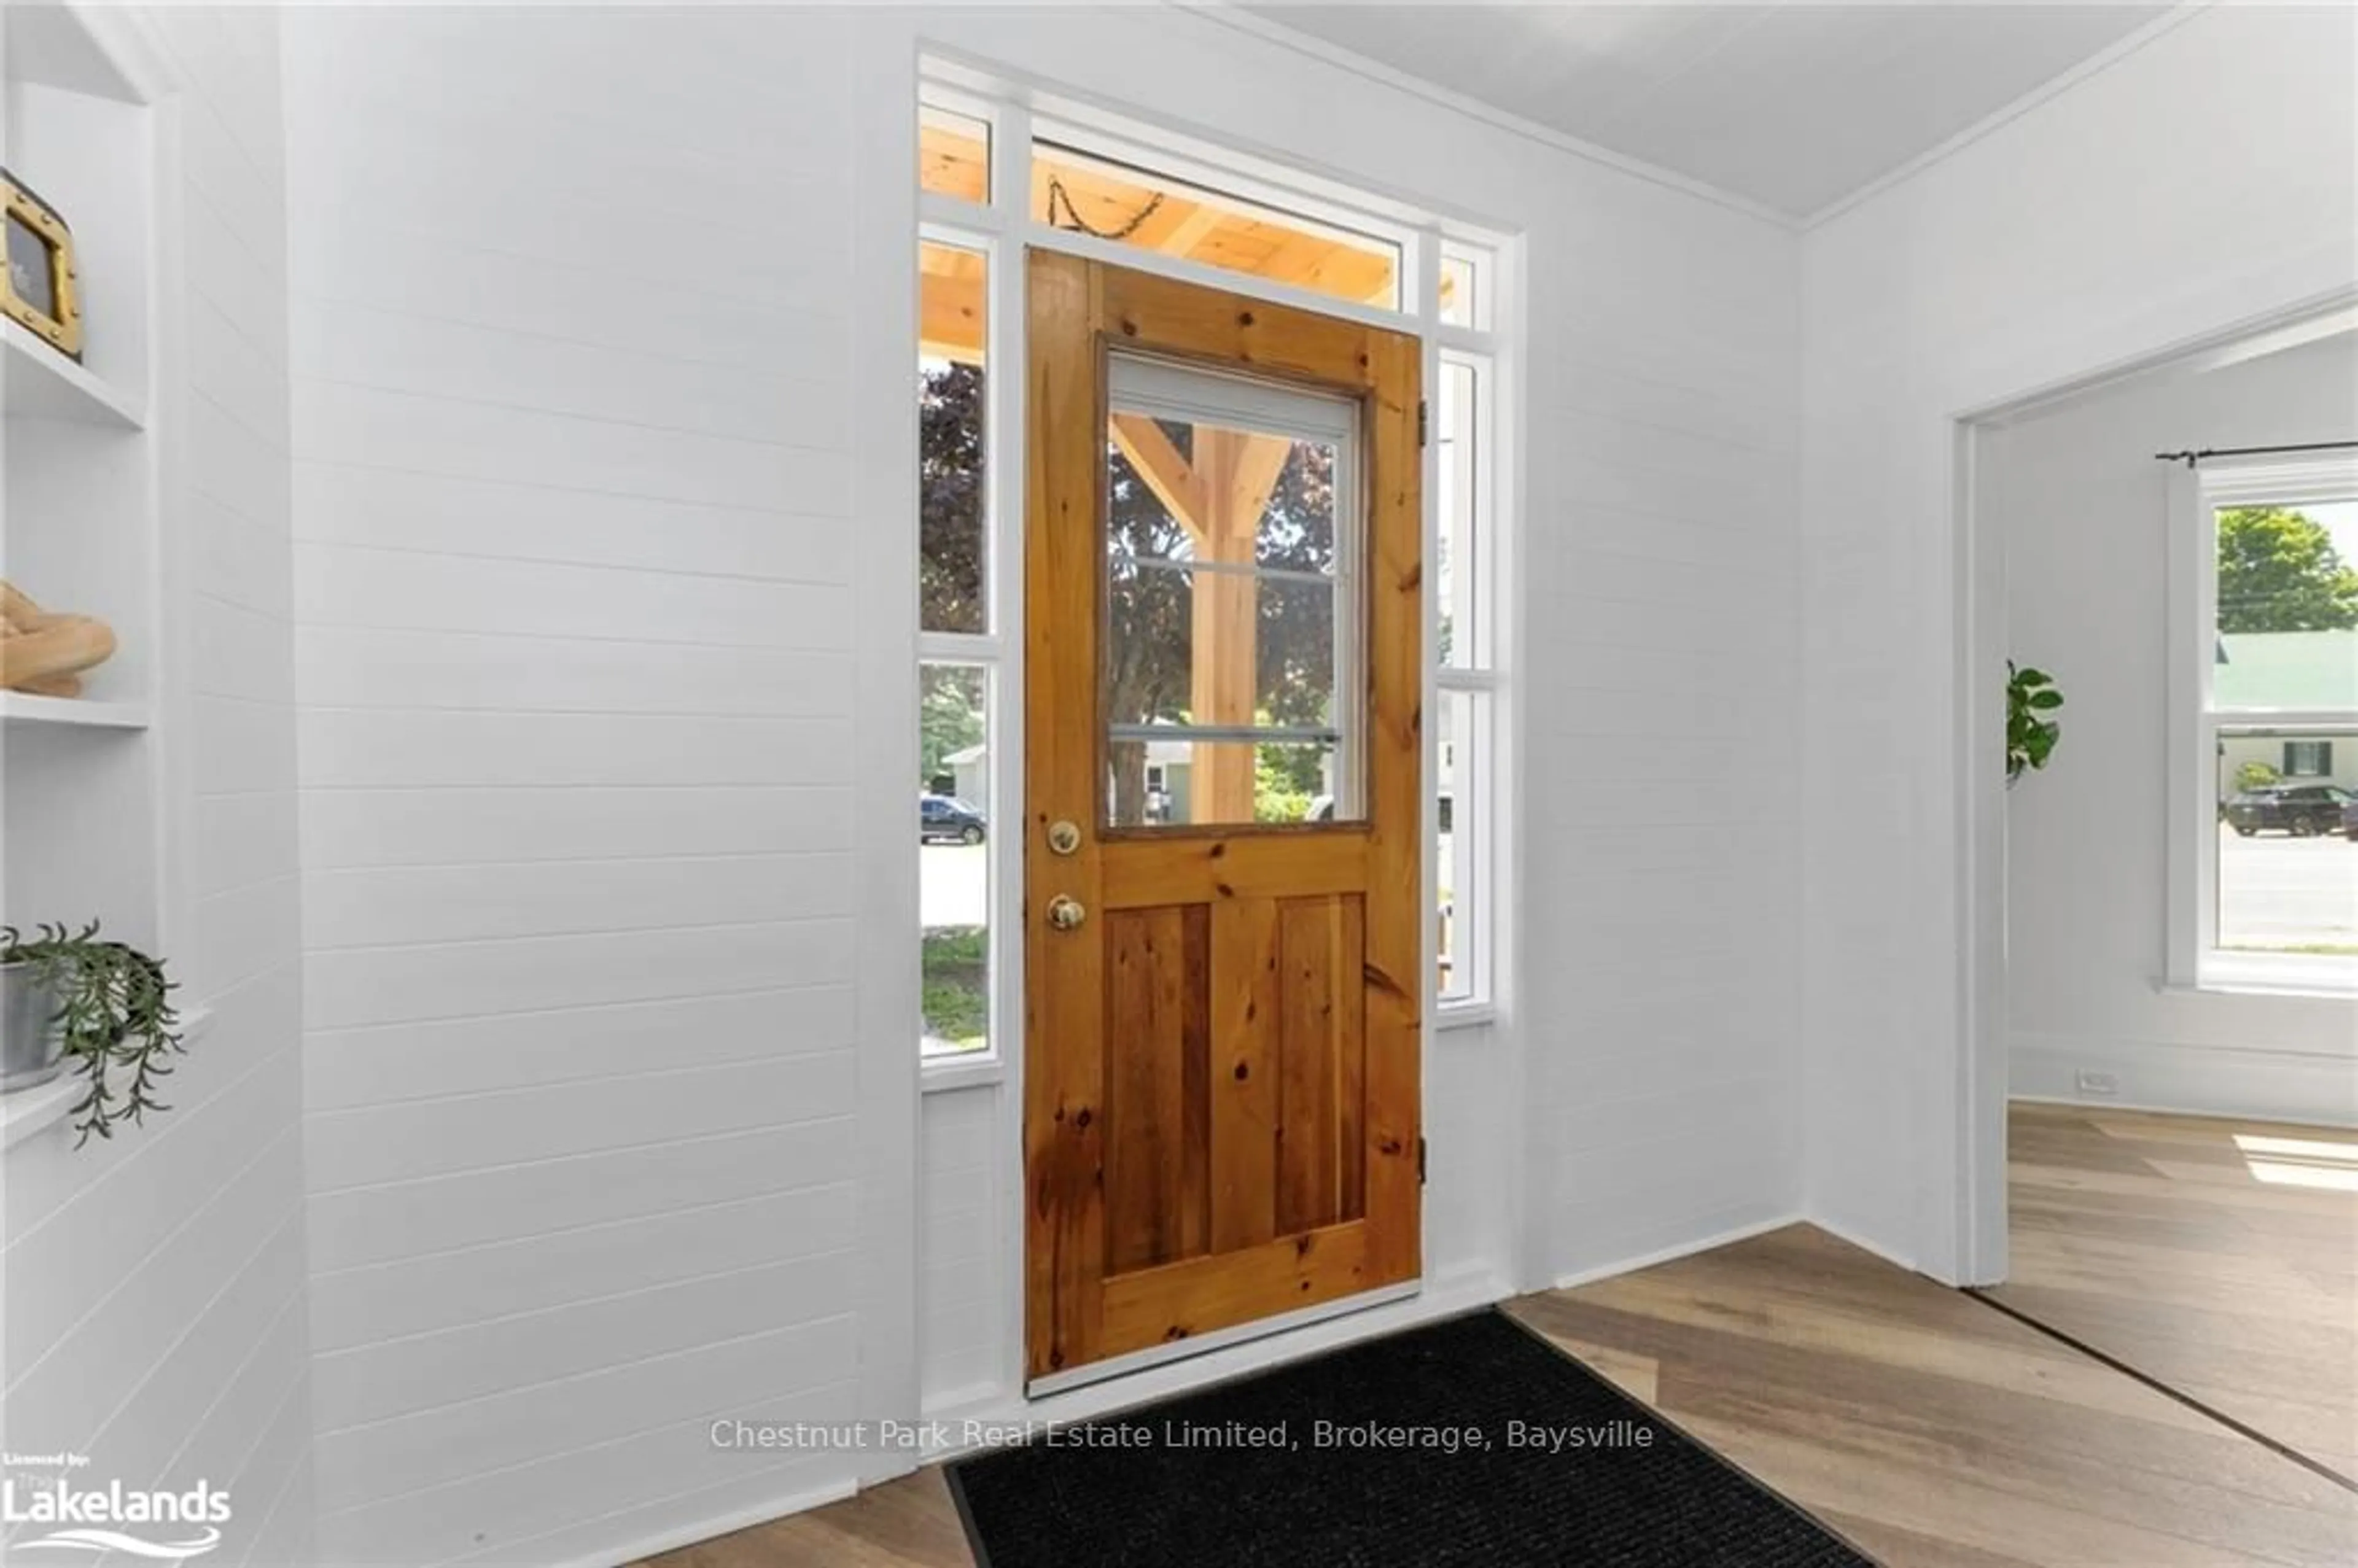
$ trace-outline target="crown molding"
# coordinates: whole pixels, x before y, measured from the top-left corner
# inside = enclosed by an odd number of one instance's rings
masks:
[[[1650,183],[1671,189],[1788,231],[1798,232],[1803,225],[1800,217],[1724,189],[1574,136],[1245,10],[1231,0],[1164,0],[1172,8],[1293,51],[1518,136]]]
[[[2093,76],[2115,66],[2217,4],[2217,0],[2188,0],[1942,140],[1807,215],[1791,213],[1710,183],[1580,138],[1245,10],[1233,0],[1164,0],[1174,8],[1324,62],[1503,131],[1615,170],[1693,196],[1794,232],[1805,232],[1830,222],[1917,177]]]
[[[2214,0],[2190,0],[2173,8],[1946,138],[1800,220],[1797,226],[1805,232],[1829,222],[1924,173],[2082,82],[2116,65],[2212,6]]]

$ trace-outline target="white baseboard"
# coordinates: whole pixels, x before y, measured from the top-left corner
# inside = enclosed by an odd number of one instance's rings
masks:
[[[1913,1273],[1923,1272],[1909,1256],[1896,1251],[1845,1227],[1821,1217],[1806,1217],[1807,1222],[1829,1235],[1897,1267]]]
[[[2008,1100],[2033,1104],[2091,1109],[2108,1109],[2156,1115],[2182,1116],[2310,1127],[2358,1132],[2358,1119],[2339,1119],[2320,1114],[2258,1114],[2247,1111],[2176,1103],[2160,1103],[2111,1097],[2077,1094],[2056,1095],[2013,1091]]]
[[[981,1411],[995,1408],[1007,1399],[1010,1385],[1003,1381],[986,1381],[965,1385],[925,1400],[922,1416],[927,1420],[958,1421]]]
[[[1803,1213],[1789,1212],[1746,1223],[1642,1254],[1566,1273],[1554,1279],[1552,1288],[1570,1288],[1651,1267],[1737,1242],[1798,1223],[1816,1223]]]
[[[590,1556],[576,1559],[557,1568],[623,1568],[645,1559],[849,1498],[860,1488],[849,1479],[822,1487],[811,1488],[665,1530],[655,1532]]]
[[[2008,1090],[2013,1098],[2086,1106],[2358,1128],[2358,1061],[2350,1056],[2245,1048],[2199,1047],[2110,1039],[2016,1034],[2008,1055]],[[2110,1074],[2118,1088],[2114,1095],[2081,1093],[2077,1076],[2084,1070]]]

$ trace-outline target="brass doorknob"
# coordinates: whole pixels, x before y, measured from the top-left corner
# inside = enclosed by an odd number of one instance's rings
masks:
[[[1046,840],[1049,849],[1060,856],[1070,856],[1077,851],[1081,841],[1080,831],[1076,824],[1068,820],[1058,820],[1050,824],[1046,833]]]
[[[1061,894],[1053,898],[1048,904],[1046,914],[1050,926],[1061,931],[1069,931],[1081,927],[1087,917],[1086,909],[1078,901],[1069,896]]]

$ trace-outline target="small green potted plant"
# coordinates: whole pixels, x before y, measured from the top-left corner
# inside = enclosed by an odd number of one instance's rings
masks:
[[[155,1098],[156,1082],[171,1071],[168,1057],[183,1050],[170,993],[175,988],[162,962],[123,943],[102,939],[95,921],[78,932],[46,924],[28,936],[14,927],[0,927],[0,1094],[54,1079],[70,1063],[84,1075],[88,1087],[71,1109],[81,1144],[92,1135],[110,1139],[116,1123],[141,1124],[146,1112],[169,1109]]]
[[[2060,738],[2061,725],[2050,715],[2065,702],[2052,677],[2038,668],[2019,666],[2008,660],[2006,775],[2009,787],[2028,772],[2044,769]]]

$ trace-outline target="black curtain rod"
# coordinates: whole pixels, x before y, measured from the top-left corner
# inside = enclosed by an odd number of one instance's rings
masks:
[[[2231,449],[2209,449],[2156,453],[2155,460],[2181,461],[2191,470],[2201,460],[2213,458],[2358,449],[2358,441],[2333,441],[2329,442]]]

